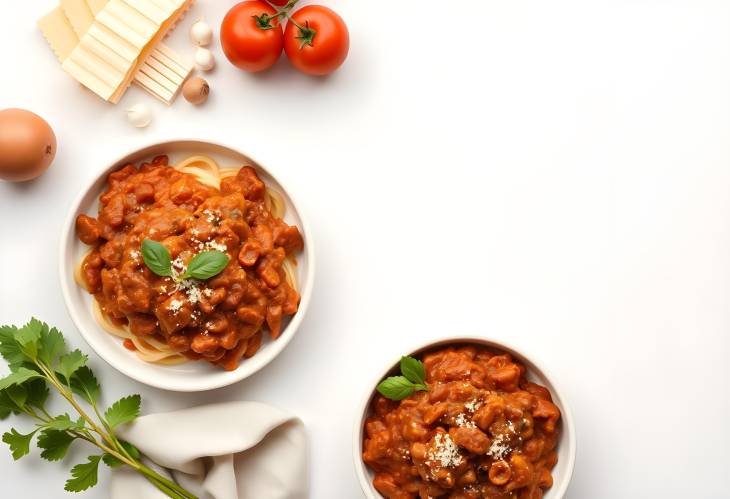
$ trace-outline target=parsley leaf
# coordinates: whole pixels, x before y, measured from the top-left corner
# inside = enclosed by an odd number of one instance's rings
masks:
[[[67,453],[70,446],[76,438],[65,431],[61,431],[49,429],[44,429],[39,436],[37,442],[39,448],[44,449],[41,453],[42,458],[49,461],[57,461],[63,459]]]
[[[43,377],[39,373],[30,369],[23,367],[18,367],[17,369],[7,376],[1,379],[0,380],[0,390],[3,390],[13,385],[22,384],[30,379]]]
[[[33,317],[29,323],[19,329],[15,335],[15,339],[19,346],[21,351],[31,360],[35,360],[37,355],[40,337],[44,326],[45,325]]]
[[[22,351],[15,338],[18,333],[18,328],[14,326],[2,326],[0,329],[0,354],[7,362],[11,370],[29,360]]]
[[[129,455],[135,459],[140,459],[141,453],[134,445],[128,442],[124,441],[120,441],[122,447],[126,450]]]
[[[124,441],[120,441],[121,445],[128,454],[133,458],[137,460],[140,459],[141,454],[139,450],[132,444],[128,442]],[[111,468],[114,468],[120,466],[124,463],[114,456],[108,453],[105,453],[102,458],[105,464]]]
[[[108,424],[112,429],[122,424],[128,423],[139,417],[141,406],[141,399],[140,395],[136,394],[121,399],[114,403],[106,412],[104,416]]]
[[[4,419],[9,416],[10,413],[17,413],[21,412],[22,408],[17,406],[10,397],[7,392],[7,390],[2,390],[0,393],[0,419]]]
[[[205,251],[194,256],[187,266],[187,269],[181,277],[182,279],[191,278],[199,280],[206,280],[220,273],[227,265],[229,261],[229,257],[225,253],[218,251]]]
[[[154,273],[159,276],[166,277],[172,276],[171,259],[171,255],[164,245],[156,241],[149,239],[144,239],[141,245],[141,251],[145,265]]]
[[[51,368],[57,357],[65,352],[65,341],[61,333],[55,328],[49,330],[46,324],[41,332],[40,341],[40,346],[38,356],[38,358]]]
[[[108,453],[105,453],[102,457],[103,462],[109,467],[112,468],[120,467],[124,464],[123,462],[112,455]]]
[[[421,361],[409,356],[403,356],[400,361],[400,369],[403,376],[413,383],[418,384],[424,384],[426,379],[426,374],[425,367]]]
[[[71,387],[72,391],[80,396],[85,400],[92,405],[96,403],[100,395],[100,386],[91,369],[87,366],[82,366],[74,373],[71,379]]]
[[[86,364],[89,357],[85,355],[78,349],[62,356],[59,360],[59,364],[57,370],[57,372],[63,376],[68,383],[74,373],[79,369]]]
[[[64,489],[70,492],[78,492],[86,490],[96,485],[98,481],[98,467],[101,456],[89,456],[87,463],[78,464],[72,468],[71,472],[72,478],[67,480]]]
[[[62,414],[64,415],[57,416],[45,424],[44,427],[48,429],[63,431],[74,429],[80,429],[84,428],[84,421],[81,417],[78,421],[73,421],[68,414]]]
[[[7,395],[13,402],[16,406],[22,409],[25,405],[27,400],[28,394],[26,388],[22,385],[13,385],[6,388],[5,392]]]
[[[33,379],[32,381],[28,382],[23,385],[27,391],[27,404],[36,408],[43,409],[50,392],[44,379]]]
[[[37,430],[25,435],[18,433],[16,429],[12,428],[10,432],[7,432],[2,435],[2,441],[9,445],[14,460],[17,460],[28,454],[30,450],[30,444],[33,437]]]
[[[14,338],[17,333],[17,327],[13,325],[4,325],[0,327],[0,343],[14,342]]]

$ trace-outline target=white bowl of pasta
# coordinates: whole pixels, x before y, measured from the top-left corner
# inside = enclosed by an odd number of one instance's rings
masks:
[[[366,499],[397,497],[405,491],[417,497],[543,497],[547,499],[561,499],[566,493],[572,477],[576,455],[576,431],[572,415],[565,398],[547,372],[522,351],[502,342],[476,336],[455,336],[441,339],[413,349],[398,361],[390,363],[369,385],[356,414],[352,446],[356,475]]]
[[[228,146],[203,141],[183,140],[153,144],[128,154],[113,163],[85,186],[71,207],[61,238],[60,273],[63,296],[71,317],[86,341],[105,361],[129,377],[157,388],[190,392],[224,387],[250,376],[271,362],[290,342],[305,314],[310,301],[314,274],[314,247],[308,224],[280,179],[249,157]]]

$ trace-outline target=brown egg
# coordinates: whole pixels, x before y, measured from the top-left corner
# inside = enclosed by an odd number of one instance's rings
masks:
[[[46,121],[39,116],[27,110],[11,108],[11,109],[0,110],[0,179],[15,182],[20,182],[33,179],[44,173],[54,159],[56,151],[56,138],[54,132]]]

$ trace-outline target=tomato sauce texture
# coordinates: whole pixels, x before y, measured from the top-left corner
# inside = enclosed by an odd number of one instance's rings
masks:
[[[363,461],[375,472],[373,485],[387,499],[443,498],[456,499],[539,499],[552,484],[551,470],[557,462],[556,448],[559,431],[560,412],[546,388],[526,380],[526,369],[507,354],[496,353],[483,347],[466,346],[441,349],[423,356],[429,392],[420,391],[397,403],[377,394],[371,405],[371,415],[365,422]]]
[[[117,325],[126,325],[135,336],[155,338],[191,359],[203,359],[229,370],[235,369],[242,358],[252,357],[261,346],[264,330],[274,339],[281,335],[282,319],[297,312],[300,296],[285,278],[284,262],[304,247],[299,229],[275,217],[265,206],[266,187],[252,168],[243,166],[235,176],[222,179],[220,191],[199,182],[196,177],[169,167],[167,156],[160,156],[136,169],[131,163],[108,175],[108,189],[101,195],[97,219],[81,214],[76,221],[77,237],[93,248],[82,263],[81,274],[88,291],[93,294],[105,315]],[[205,281],[186,280],[176,284],[170,277],[158,277],[145,264],[141,255],[141,243],[147,238],[161,242],[170,253],[175,271],[181,272],[196,254],[208,250],[222,251],[229,256],[229,263],[221,273]]]

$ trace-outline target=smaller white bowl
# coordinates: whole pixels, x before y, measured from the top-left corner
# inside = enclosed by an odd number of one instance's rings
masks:
[[[265,168],[249,157],[230,147],[214,143],[192,140],[178,140],[151,145],[132,152],[113,162],[83,187],[78,197],[71,206],[61,237],[59,270],[63,297],[72,319],[84,338],[99,356],[125,375],[151,386],[172,391],[193,392],[215,389],[235,383],[254,374],[269,363],[288,345],[306,313],[311,298],[314,275],[314,243],[309,226],[300,210],[296,206],[289,190]],[[96,216],[98,209],[98,197],[105,188],[108,174],[128,163],[138,164],[161,154],[168,154],[173,162],[177,159],[194,154],[206,154],[217,160],[221,166],[248,165],[254,167],[262,180],[282,194],[286,207],[285,219],[289,224],[296,225],[302,233],[305,245],[304,250],[297,258],[296,274],[301,299],[298,311],[284,326],[280,336],[275,340],[265,338],[260,349],[253,357],[243,360],[235,371],[226,371],[202,361],[193,361],[178,365],[168,366],[144,362],[124,347],[120,339],[106,332],[95,320],[92,307],[93,297],[75,282],[74,269],[89,248],[75,237],[75,218],[82,213]]]
[[[561,428],[557,448],[558,462],[552,470],[553,484],[546,492],[542,499],[561,499],[567,491],[573,472],[576,454],[576,433],[572,415],[564,397],[543,369],[530,359],[514,348],[502,342],[475,336],[461,336],[452,338],[445,338],[417,348],[407,355],[416,357],[425,352],[441,347],[472,344],[508,353],[527,368],[527,378],[545,387],[550,391],[554,402],[561,411]],[[367,499],[383,499],[372,484],[374,473],[367,467],[362,458],[365,420],[369,417],[371,402],[376,393],[375,387],[387,376],[398,374],[400,357],[378,375],[374,379],[360,405],[353,433],[353,456],[356,474],[362,490]]]

